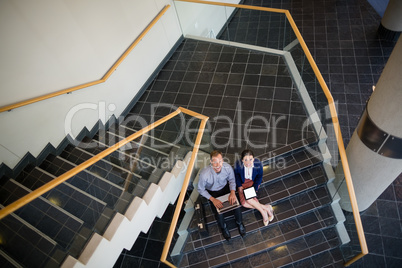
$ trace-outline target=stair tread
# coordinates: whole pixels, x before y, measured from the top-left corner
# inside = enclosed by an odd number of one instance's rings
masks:
[[[273,206],[275,217],[273,221],[267,226],[273,226],[284,221],[290,220],[305,213],[308,213],[318,209],[323,206],[330,205],[331,199],[324,195],[328,193],[326,186],[321,186],[316,188],[292,197],[292,198],[281,201]],[[225,241],[217,225],[216,220],[208,222],[208,227],[209,233],[207,234],[200,233],[197,228],[192,228],[191,238],[188,242],[192,243],[197,240],[198,247],[208,246],[218,242]],[[262,221],[262,217],[259,212],[253,209],[250,209],[243,214],[243,222],[246,227],[247,232],[252,232],[264,228]],[[226,220],[228,227],[232,234],[232,237],[238,236],[238,231],[233,217],[227,217]]]
[[[134,156],[135,155],[140,158],[156,158],[165,156],[168,156],[170,151],[173,146],[168,143],[163,143],[158,140],[151,138],[151,136],[142,136],[125,145],[118,150],[119,152],[123,152]],[[112,131],[108,131],[101,134],[96,134],[93,138],[93,140],[97,141],[104,145],[108,147],[113,145],[119,142],[125,138],[125,133],[115,133]]]
[[[257,157],[255,158],[259,158],[263,163],[275,161],[275,159],[288,155],[289,153],[293,153],[303,149],[307,147],[316,145],[318,142],[317,138],[314,135],[313,137],[305,138],[299,140],[289,144],[282,146],[263,154],[255,156]]]
[[[100,200],[104,201],[109,207],[115,208],[118,203],[121,204],[121,194],[126,192],[123,187],[126,183],[125,179],[128,175],[123,173],[117,174],[114,175],[114,180],[111,179],[113,171],[105,172],[105,174],[95,174],[88,170],[84,170],[71,178],[66,182],[84,191]],[[51,173],[57,177],[76,166],[76,165],[60,157],[48,156],[40,167]],[[120,212],[124,212],[129,203],[134,197],[130,193],[126,193],[132,196],[128,200],[126,195],[123,201],[127,204]],[[124,177],[121,176],[124,174]]]
[[[132,182],[130,187],[128,191],[137,196],[141,197],[145,194],[146,188],[152,183],[147,179],[152,178],[152,175],[158,173],[153,169],[152,174],[150,174],[148,173],[137,174],[134,172],[129,171],[124,167],[109,163],[105,163],[107,162],[102,160],[88,168],[89,171],[100,175],[105,179],[108,174],[112,174],[113,176],[107,179],[111,179],[113,183],[122,187],[127,184],[126,178],[129,177]],[[62,158],[77,165],[85,161],[94,155],[82,149],[78,149],[74,147],[69,147],[59,156]],[[138,188],[143,188],[140,192]],[[141,176],[146,175],[147,177]]]
[[[292,152],[288,152],[286,155],[274,158],[272,161],[265,161],[264,164],[265,169],[264,170],[263,182],[266,183],[266,182],[275,181],[278,177],[288,176],[294,173],[318,164],[322,162],[322,157],[318,153],[318,149],[316,145],[312,145],[311,147],[299,149],[298,151]]]
[[[264,159],[264,174],[262,183],[258,192],[258,198],[261,204],[271,203],[274,207],[275,219],[266,228],[263,224],[262,217],[256,209],[243,209],[243,222],[246,226],[247,234],[243,239],[239,234],[233,215],[227,213],[226,222],[233,237],[228,243],[223,237],[208,203],[204,199],[207,226],[209,233],[199,232],[193,220],[188,230],[190,233],[183,251],[187,256],[198,255],[202,252],[211,251],[227,247],[227,244],[236,244],[235,240],[243,241],[243,246],[236,251],[225,255],[218,255],[214,258],[207,257],[200,259],[200,263],[187,262],[196,267],[216,267],[233,262],[254,254],[267,253],[273,267],[277,267],[299,261],[309,257],[333,249],[326,244],[315,247],[311,245],[312,251],[307,246],[305,251],[295,252],[287,256],[275,256],[275,250],[279,251],[289,247],[296,243],[300,243],[317,233],[329,232],[325,230],[334,230],[337,222],[330,205],[331,199],[326,184],[328,180],[323,164],[323,160],[318,148],[317,139],[300,141],[277,150],[273,156]],[[336,234],[334,238],[334,247],[339,246],[340,240]],[[254,236],[261,236],[265,235],[261,241],[253,240]],[[246,241],[253,241],[250,245],[245,245]]]
[[[128,152],[123,152],[118,150],[113,152],[97,163],[91,166],[90,169],[98,169],[99,166],[103,166],[107,165],[112,166],[117,166],[121,167],[128,172],[138,177],[141,177],[147,180],[155,170],[158,167],[152,163],[156,162],[148,157],[146,160],[137,157],[136,155]],[[100,153],[107,148],[107,145],[99,142],[95,140],[91,141],[96,143],[100,145],[96,147],[90,147],[80,146],[80,148],[74,150],[82,150],[86,153],[91,157]]]
[[[279,230],[266,229],[248,234],[243,238],[239,236],[231,239],[229,242],[223,241],[208,247],[202,247],[190,252],[186,253],[187,261],[188,265],[179,265],[179,267],[218,267],[224,264],[232,264],[238,261],[243,262],[254,258],[258,258],[264,256],[264,263],[273,265],[271,267],[279,267],[296,262],[302,262],[302,260],[309,258],[313,259],[320,254],[336,249],[341,243],[337,235],[335,226],[327,226],[315,230],[309,233],[300,235],[295,237],[290,240],[286,240],[283,236],[274,236]],[[337,261],[344,261],[337,256]]]
[[[49,238],[39,230],[23,221],[16,214],[12,214],[0,220],[0,229],[3,237],[7,243],[2,243],[2,250],[0,256],[2,267],[45,267],[51,257],[54,256],[57,250],[60,258],[58,264],[60,267],[61,261],[67,255],[66,251],[61,251],[56,242]],[[22,247],[16,247],[12,245],[25,245]],[[10,264],[10,266],[4,265],[6,264]]]
[[[61,157],[57,156],[55,160],[57,160],[57,163],[51,162],[47,159],[44,161],[40,167],[56,176],[59,176],[63,174],[69,170],[77,166],[77,165],[72,163],[65,159]],[[104,181],[106,183],[110,184],[110,186],[115,187],[121,190],[125,190],[121,187],[119,182],[115,183],[106,179],[107,176],[99,176],[99,173],[94,173],[90,170],[86,169],[82,171],[85,172]],[[117,170],[113,170],[110,172],[113,172],[117,175],[126,175],[127,177],[127,172],[121,170],[115,171]]]
[[[259,190],[259,196],[263,196],[260,198],[260,202],[265,203],[274,203],[290,196],[326,183],[328,180],[323,169],[322,165],[315,165],[317,166],[312,166],[307,169],[298,172],[286,177],[282,177],[278,179],[273,182],[267,183],[262,184]]]
[[[34,190],[40,187],[49,182],[54,178],[48,174],[44,173],[37,168],[38,167],[32,166],[31,165],[27,167],[15,178],[15,180],[31,190]]]
[[[85,223],[75,215],[49,201],[42,197],[40,197],[27,204],[22,208],[14,212],[14,215],[18,216],[19,218],[32,226],[56,242],[62,248],[66,249],[69,247],[73,240]],[[23,187],[12,179],[11,178],[6,186],[2,188],[2,199],[5,197],[6,191],[13,197],[6,202],[2,201],[1,203],[5,205],[9,204],[9,201],[16,200],[30,192],[30,190]]]
[[[142,136],[130,142],[131,143],[133,148],[137,148],[141,147],[146,148],[151,151],[154,151],[162,154],[166,154],[167,155],[171,149],[172,145],[168,143],[164,143],[159,140],[155,139],[152,136],[148,135],[146,136]],[[108,139],[105,139],[109,142],[105,144],[112,144],[113,144],[119,141],[123,140],[123,139],[131,134],[136,133],[133,131],[129,131],[132,133],[127,133],[127,136],[126,134],[116,133],[112,131],[108,131],[107,133],[108,135]],[[112,139],[112,143],[110,141],[110,139]]]
[[[173,143],[171,143],[156,137],[147,133],[146,133],[142,135],[144,135],[144,136],[154,140],[154,143],[158,145],[158,144],[160,145],[167,144],[173,147],[179,148],[180,147]],[[124,121],[121,125],[119,125],[120,128],[124,128],[127,133],[126,137],[127,136],[136,133],[137,131],[139,131],[129,127],[130,126],[123,125]]]
[[[310,189],[313,189],[327,182],[327,179],[323,169],[322,165],[318,165],[305,170],[299,172],[290,176],[278,179],[273,183],[267,184],[268,183],[263,183],[258,191],[258,198],[261,204],[265,204],[269,203],[274,205],[281,201],[289,198],[290,196],[298,194]],[[215,218],[210,208],[208,203],[203,203],[208,205],[204,206],[206,211],[206,220],[207,224],[215,222]],[[248,209],[243,209],[243,211],[248,211]]]

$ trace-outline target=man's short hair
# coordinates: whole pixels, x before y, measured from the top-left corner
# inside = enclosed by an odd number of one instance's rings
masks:
[[[210,158],[211,160],[214,156],[215,157],[219,155],[223,156],[221,151],[217,150],[215,150],[211,152],[210,154]]]

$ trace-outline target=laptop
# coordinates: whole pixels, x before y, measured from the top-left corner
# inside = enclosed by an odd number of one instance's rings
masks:
[[[239,203],[236,197],[235,204],[231,205],[228,200],[229,194],[225,194],[227,195],[224,195],[216,198],[222,202],[223,206],[221,209],[217,208],[218,213],[222,213],[226,211],[230,210],[238,206],[239,206]]]

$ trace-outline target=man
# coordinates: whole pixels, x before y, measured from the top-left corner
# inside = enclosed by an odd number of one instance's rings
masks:
[[[230,193],[228,200],[230,204],[234,204],[236,200],[235,191],[236,187],[236,183],[233,168],[228,164],[223,162],[222,153],[216,150],[210,153],[210,166],[204,168],[200,173],[198,185],[198,192],[211,202],[211,207],[214,213],[219,226],[225,239],[228,240],[232,237],[226,225],[223,214],[217,212],[217,208],[222,208],[223,206],[221,201],[216,198],[224,195]],[[237,223],[240,235],[244,236],[246,232],[245,228],[242,222],[242,218],[241,207],[239,206],[234,211],[235,218]]]

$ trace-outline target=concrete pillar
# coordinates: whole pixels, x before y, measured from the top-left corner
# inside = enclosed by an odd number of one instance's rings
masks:
[[[390,0],[388,4],[378,30],[379,37],[389,40],[394,40],[396,41],[399,37],[402,30],[402,0]]]
[[[402,171],[402,39],[399,39],[386,65],[356,129],[346,150],[351,172],[353,184],[355,189],[358,206],[360,211],[367,209],[379,196],[398,176]],[[334,185],[339,187],[339,193],[341,197],[340,203],[342,208],[347,211],[351,211],[350,203],[347,189],[343,179],[342,169],[340,165],[336,169],[337,177]]]

